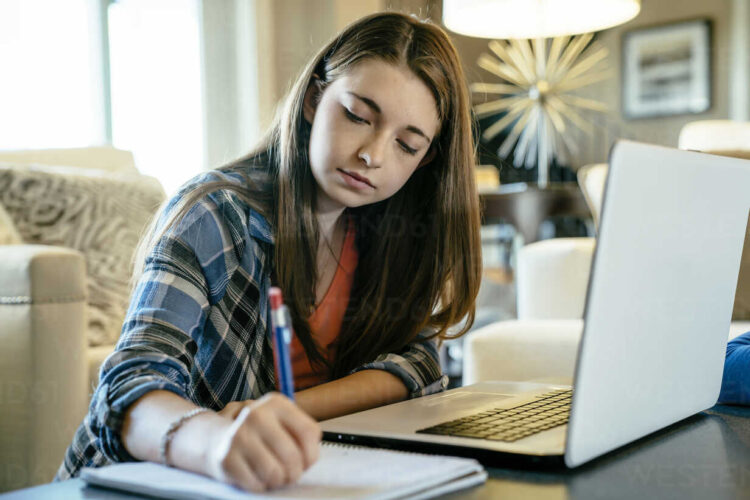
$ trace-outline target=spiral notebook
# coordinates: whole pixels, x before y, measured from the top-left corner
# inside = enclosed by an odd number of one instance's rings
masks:
[[[305,472],[296,484],[261,494],[250,493],[201,475],[149,462],[134,462],[115,464],[98,468],[83,468],[81,478],[90,485],[112,488],[154,497],[181,499],[210,499],[225,500],[261,498],[290,499],[365,499],[380,500],[406,498],[415,499],[430,498],[483,483],[488,476],[477,460],[353,446],[323,442],[318,461]]]

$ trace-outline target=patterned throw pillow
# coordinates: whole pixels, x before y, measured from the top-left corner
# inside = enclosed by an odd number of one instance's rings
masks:
[[[0,163],[0,205],[6,209],[25,243],[63,246],[81,251],[86,259],[89,298],[88,317],[88,338],[90,346],[113,344],[117,341],[128,304],[132,257],[138,242],[149,221],[166,196],[157,179],[139,175],[115,174],[93,169],[88,169]]]
[[[0,245],[6,245],[21,244],[23,243],[22,239],[9,215],[5,210],[1,204],[0,207]]]

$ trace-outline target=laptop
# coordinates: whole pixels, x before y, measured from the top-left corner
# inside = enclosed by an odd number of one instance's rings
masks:
[[[620,140],[611,149],[600,227],[589,280],[583,330],[572,387],[524,382],[482,382],[321,422],[325,440],[426,452],[470,456],[491,464],[553,464],[573,468],[715,405],[719,395],[728,334],[750,203],[750,161]]]

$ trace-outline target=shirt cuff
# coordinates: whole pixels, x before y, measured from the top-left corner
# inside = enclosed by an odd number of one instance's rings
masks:
[[[181,364],[166,356],[157,354],[140,354],[137,358],[125,360],[112,368],[102,379],[92,398],[89,410],[91,428],[98,438],[100,451],[110,460],[116,462],[137,461],[125,448],[121,439],[121,431],[126,411],[133,403],[145,394],[154,390],[167,390],[189,400],[184,383],[190,378]]]
[[[414,366],[410,366],[409,362],[397,355],[389,354],[381,357],[374,362],[368,363],[355,369],[351,373],[369,369],[376,369],[386,371],[398,377],[406,387],[408,391],[408,399],[411,399],[443,391],[448,387],[449,377],[441,373],[438,365],[436,376],[428,380],[424,380],[418,373]],[[397,362],[395,358],[401,358]]]

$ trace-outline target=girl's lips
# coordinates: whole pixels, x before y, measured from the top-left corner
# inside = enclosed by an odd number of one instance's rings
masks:
[[[374,186],[365,178],[356,174],[345,171],[341,169],[337,169],[340,173],[345,182],[350,186],[359,189],[366,189],[364,188],[374,189]]]

